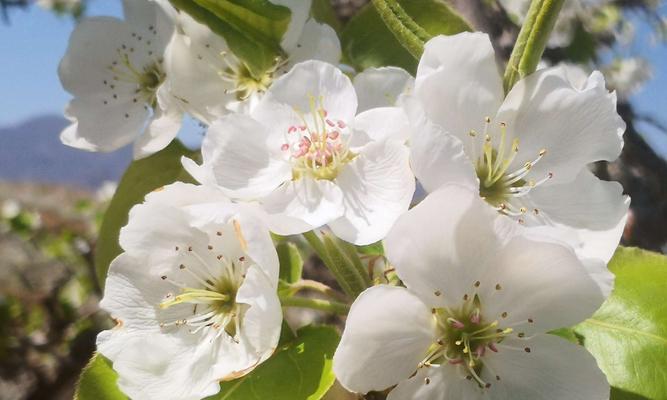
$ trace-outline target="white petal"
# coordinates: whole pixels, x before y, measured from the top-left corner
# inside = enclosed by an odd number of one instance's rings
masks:
[[[246,199],[253,199],[267,195],[281,184],[291,178],[291,167],[282,157],[279,146],[274,150],[267,142],[267,129],[258,122],[247,116],[239,115],[229,115],[217,120],[209,129],[202,148],[213,148],[205,151],[214,155],[210,161],[205,159],[203,164],[212,170],[218,185],[222,187],[229,196]]]
[[[479,183],[473,165],[465,153],[462,143],[456,136],[448,134],[438,125],[427,119],[422,108],[416,99],[410,96],[404,98],[403,107],[410,118],[410,139],[411,165],[417,178],[426,191],[431,192],[446,184],[456,183],[468,186],[472,189],[477,190]]]
[[[468,400],[483,398],[482,394],[475,382],[465,379],[465,375],[460,374],[456,367],[448,365],[442,365],[425,368],[421,368],[416,375],[407,380],[402,382],[395,388],[390,393],[386,400],[404,400],[408,399],[431,400],[451,400],[455,399]]]
[[[147,1],[123,0],[124,17],[134,32],[138,33],[141,31],[150,34],[152,43],[160,48],[164,48],[168,42],[174,30],[174,25],[168,13],[175,13],[172,7],[168,7],[164,4],[160,4],[156,1]],[[157,33],[150,32],[152,26]]]
[[[365,111],[373,108],[395,106],[399,97],[403,94],[410,93],[414,87],[414,78],[406,71],[397,67],[383,67],[379,68],[369,68],[363,71],[354,77],[353,83],[357,93],[359,104],[359,112]]]
[[[271,3],[289,8],[291,13],[290,20],[287,30],[284,34],[281,42],[281,46],[288,51],[296,46],[297,39],[300,37],[310,13],[312,0],[271,0]]]
[[[351,307],[341,341],[334,356],[334,371],[341,384],[349,390],[360,393],[365,393],[372,390],[383,390],[410,376],[426,355],[428,348],[436,339],[435,323],[429,308],[406,289],[381,285],[366,290],[356,300]]]
[[[223,63],[222,57],[218,54],[215,58],[208,54],[208,49],[204,46],[209,45],[208,40],[213,38],[201,38],[207,42],[195,42],[196,38],[191,38],[180,34],[175,34],[169,46],[165,58],[165,66],[167,74],[167,80],[165,84],[173,96],[180,100],[180,104],[183,109],[198,119],[210,125],[216,117],[212,110],[224,109],[228,103],[236,100],[233,94],[227,94],[228,89],[232,89],[232,85],[220,78],[219,72],[224,66],[218,65]]]
[[[150,122],[143,134],[134,142],[134,158],[137,159],[148,156],[165,148],[176,136],[180,130],[183,116],[177,109],[173,108],[166,110],[158,109],[154,118]]]
[[[357,107],[357,100],[354,88],[349,78],[333,65],[319,61],[307,61],[298,64],[289,72],[274,82],[262,100],[263,105],[257,107],[272,108],[275,103],[286,105],[304,114],[310,111],[312,101],[317,101],[321,98],[323,107],[333,119],[343,121],[347,123],[353,120]],[[266,121],[267,126],[271,126],[270,121]],[[264,118],[259,120],[265,122]],[[285,132],[288,126],[284,128]]]
[[[277,286],[279,267],[278,257],[271,238],[268,227],[262,217],[255,208],[244,204],[240,204],[234,216],[239,226],[237,234],[242,236],[246,246],[245,250],[252,260],[256,262],[274,288]]]
[[[343,195],[339,187],[329,180],[316,180],[305,177],[298,180],[286,182],[267,197],[262,200],[263,207],[273,220],[271,230],[282,235],[297,234],[327,224],[344,214]],[[288,219],[299,219],[304,224],[296,223]],[[282,222],[286,222],[283,227]],[[283,217],[292,217],[287,219]]]
[[[406,114],[400,107],[379,107],[362,112],[357,115],[354,121],[354,131],[350,143],[350,147],[354,150],[372,141],[397,140],[404,142],[408,139],[410,128],[409,122]]]
[[[488,366],[489,380],[492,384],[488,391],[489,397],[494,400],[608,400],[610,388],[604,375],[597,365],[595,360],[584,348],[552,335],[539,335],[527,340],[509,339],[498,345],[499,353],[487,352],[484,362]],[[494,375],[500,376],[500,380],[495,379]],[[530,353],[524,350],[529,347]]]
[[[147,334],[160,332],[156,316],[156,305],[162,301],[165,291],[160,288],[158,278],[147,274],[143,264],[143,259],[130,256],[128,253],[123,253],[112,261],[105,284],[104,295],[99,306],[118,321],[118,326],[109,332],[111,341],[99,344],[99,351],[112,359],[116,351],[111,351],[116,345],[112,341],[119,340],[116,336],[136,332]]]
[[[61,133],[61,139],[64,144],[86,150],[101,151],[106,152],[116,150],[130,143],[143,132],[149,113],[141,104],[133,103],[131,99],[119,98],[114,100],[110,96],[96,95],[97,96],[75,98],[70,103],[67,110],[68,117],[76,122]]]
[[[584,168],[580,170],[575,179],[567,183],[545,185],[537,188],[529,193],[530,200],[540,212],[550,222],[576,228],[587,229],[595,231],[606,230],[617,226],[620,220],[625,218],[629,204],[628,197],[623,195],[623,187],[617,182],[602,181],[593,175],[588,169]],[[616,245],[620,239],[620,236],[615,239]]]
[[[67,51],[59,65],[58,73],[63,87],[69,92],[76,95],[90,95],[108,91],[108,87],[104,84],[104,80],[110,78],[109,67],[118,57],[117,49],[123,42],[131,39],[130,29],[125,22],[111,17],[90,17],[82,20],[71,35]]]
[[[479,277],[481,284],[478,290],[484,309],[484,317],[490,321],[498,320],[501,326],[513,326],[516,332],[522,332],[527,335],[546,332],[553,329],[571,326],[591,316],[601,305],[605,298],[598,286],[571,248],[557,243],[535,241],[518,235],[511,239],[507,245],[497,251],[484,274]]]
[[[129,343],[127,347],[114,361],[113,366],[119,375],[118,385],[121,390],[132,398],[136,399],[157,400],[197,400],[214,394],[219,391],[219,384],[211,370],[211,354],[191,346],[186,346],[171,338],[161,335],[148,335]]]
[[[470,294],[474,284],[485,270],[487,263],[495,258],[510,230],[519,225],[500,215],[479,198],[477,193],[463,186],[448,185],[426,197],[422,202],[401,216],[394,225],[385,240],[386,255],[407,287],[423,299],[429,306],[458,305],[465,293]]]
[[[539,71],[518,82],[510,92],[498,113],[497,120],[507,122],[509,134],[520,139],[520,151],[510,170],[518,169],[527,161],[534,159],[543,148],[547,151],[545,157],[531,169],[531,177],[544,177],[549,172],[555,174],[548,184],[571,181],[589,163],[600,160],[613,160],[617,158],[623,146],[622,136],[625,129],[625,124],[616,112],[616,95],[607,91],[601,74],[596,71],[588,79],[586,86],[582,89],[573,86],[563,68],[557,67]]]
[[[317,60],[333,64],[339,64],[341,56],[341,47],[340,42],[336,33],[329,25],[319,23],[311,18],[306,23],[296,46],[292,49],[286,48],[289,55],[289,61],[291,65],[308,60]]]
[[[448,132],[464,140],[471,129],[475,129],[481,132],[485,117],[495,115],[504,97],[501,76],[495,60],[495,54],[487,34],[465,32],[451,36],[438,36],[428,41],[418,67],[415,92],[425,108],[428,117],[441,126]]]
[[[282,309],[276,291],[277,275],[275,280],[270,280],[259,268],[249,268],[244,281],[237,294],[236,300],[240,303],[248,304],[249,308],[245,313],[241,322],[242,330],[242,341],[246,343],[246,353],[251,355],[252,361],[245,368],[248,372],[258,364],[270,357],[277,346],[280,335],[282,320]],[[230,371],[227,375],[231,377],[238,377],[240,371]],[[221,359],[226,355],[221,354]]]
[[[401,142],[391,141],[369,144],[357,157],[341,170],[335,181],[342,191],[345,208],[344,216],[328,224],[336,236],[351,243],[362,245],[373,243],[384,238],[396,219],[407,210],[415,190],[415,180],[409,165],[408,149]]]

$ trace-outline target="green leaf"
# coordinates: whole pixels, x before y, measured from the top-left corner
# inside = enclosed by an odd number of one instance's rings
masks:
[[[96,353],[84,369],[81,374],[75,391],[74,400],[128,400],[128,397],[121,392],[117,385],[117,374],[112,368],[110,360]]]
[[[600,367],[606,375],[611,385],[615,387],[612,399],[667,399],[667,306],[667,258],[661,255],[634,248],[619,248],[610,263],[609,268],[616,276],[615,288],[611,296],[593,316],[574,328],[576,334],[582,336],[584,345],[595,357]]]
[[[206,25],[213,31],[225,39],[231,51],[245,63],[249,70],[255,77],[259,77],[269,69],[274,66],[276,57],[283,55],[280,44],[283,35],[287,29],[291,18],[291,11],[286,7],[276,5],[267,0],[170,0],[174,7],[188,13],[196,20]]]
[[[105,214],[95,249],[95,255],[94,259],[97,277],[103,287],[110,262],[122,252],[118,242],[119,233],[122,226],[127,224],[130,207],[143,201],[145,195],[158,188],[177,181],[194,182],[182,167],[180,160],[182,156],[193,158],[199,157],[198,152],[189,151],[179,141],[174,141],[167,148],[144,159],[134,161],[125,172]]]
[[[330,0],[313,0],[311,8],[311,16],[318,22],[326,24],[332,27],[336,32],[340,32],[342,28],[342,25],[334,9]]]
[[[280,347],[272,357],[245,377],[232,381],[222,383],[220,393],[207,399],[211,400],[317,400],[322,398],[331,387],[335,380],[332,368],[332,358],[339,340],[339,336],[335,329],[331,327],[322,326],[316,327],[311,326],[300,329],[297,333],[297,337],[285,345]]]
[[[343,30],[341,39],[343,51],[348,61],[359,70],[371,67],[377,67],[389,65],[401,67],[412,73],[416,71],[417,61],[398,41],[385,25],[374,7],[369,4],[350,20]],[[436,0],[398,0],[400,4],[408,15],[429,34],[434,36],[441,34],[450,35],[471,30],[469,24],[442,1]]]
[[[294,243],[288,242],[281,242],[276,247],[280,263],[280,269],[279,276],[282,281],[289,283],[294,283],[301,279],[303,265],[303,261],[299,249]]]

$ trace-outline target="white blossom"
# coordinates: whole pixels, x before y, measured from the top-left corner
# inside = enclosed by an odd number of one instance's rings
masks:
[[[250,70],[246,63],[231,52],[224,38],[198,22],[186,13],[179,13],[177,20],[180,29],[169,48],[167,59],[167,70],[171,78],[168,83],[171,93],[181,100],[182,108],[207,124],[211,124],[215,119],[232,111],[245,111],[255,105],[261,96],[271,85],[274,80],[285,73],[294,65],[299,62],[312,59],[338,64],[341,54],[340,43],[334,30],[326,24],[322,24],[309,17],[310,0],[274,0],[273,3],[288,7],[291,12],[290,23],[281,41],[281,45],[286,54],[285,58],[278,57],[273,66],[258,76]]]
[[[112,151],[133,142],[135,158],[144,157],[165,147],[176,135],[181,126],[182,113],[172,96],[158,96],[165,88],[164,51],[173,34],[173,23],[160,6],[148,0],[124,0],[125,21],[110,17],[92,17],[83,19],[72,34],[67,51],[59,66],[59,75],[63,87],[75,96],[64,113],[72,123],[61,133],[61,139],[66,145],[90,151]]]
[[[220,381],[235,379],[248,373],[272,354],[277,345],[282,319],[280,304],[277,295],[278,258],[267,229],[249,206],[230,204],[218,190],[177,182],[147,196],[145,203],[131,209],[128,225],[121,230],[120,244],[124,252],[111,263],[100,307],[109,312],[118,325],[114,328],[98,335],[98,351],[110,359],[119,375],[119,387],[133,399],[198,399],[217,393]]]
[[[383,107],[367,110],[357,115],[357,97],[350,79],[332,65],[317,60],[298,64],[287,74],[276,80],[249,115],[230,115],[217,120],[211,126],[202,146],[203,164],[199,166],[190,160],[184,160],[184,166],[201,183],[220,187],[230,197],[247,201],[258,201],[269,216],[271,230],[280,234],[296,234],[327,224],[335,234],[345,240],[357,244],[368,244],[381,239],[399,215],[407,210],[415,185],[408,161],[408,151],[404,144],[407,134],[407,119],[403,111],[396,107]]]
[[[569,246],[552,241],[537,241],[523,228],[496,214],[472,191],[464,186],[448,185],[431,194],[421,203],[400,217],[385,240],[386,255],[407,288],[383,285],[373,287],[362,293],[352,305],[341,342],[334,356],[334,370],[342,385],[357,393],[386,389],[398,384],[389,394],[388,400],[490,399],[495,400],[599,400],[608,399],[610,387],[592,356],[582,347],[547,333],[556,328],[571,326],[590,316],[602,303],[605,297]],[[611,275],[602,265],[598,273]]]
[[[616,111],[616,94],[607,92],[602,74],[594,72],[583,82],[576,82],[563,67],[542,69],[519,81],[505,97],[501,78],[491,43],[484,33],[464,33],[449,37],[439,36],[428,42],[418,68],[414,96],[403,101],[411,120],[411,161],[416,177],[428,192],[446,183],[458,182],[475,188],[484,199],[501,214],[533,229],[534,233],[567,238],[583,258],[606,262],[610,259],[622,233],[629,203],[619,183],[598,180],[588,169],[588,164],[601,160],[615,160],[622,149],[625,125]]]

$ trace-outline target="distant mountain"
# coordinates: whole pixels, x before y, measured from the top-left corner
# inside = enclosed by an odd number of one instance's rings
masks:
[[[96,189],[105,181],[117,181],[131,161],[131,148],[125,148],[112,153],[92,153],[71,148],[62,144],[59,139],[60,132],[69,123],[62,116],[46,115],[30,119],[16,126],[0,127],[0,180],[13,181],[25,181],[64,184],[92,189]]]

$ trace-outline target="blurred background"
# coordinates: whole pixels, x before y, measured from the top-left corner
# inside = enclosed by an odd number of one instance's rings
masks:
[[[70,96],[61,88],[56,70],[76,22],[85,16],[106,15],[122,17],[121,0],[0,0],[0,189],[0,400],[49,399],[71,399],[77,376],[93,352],[96,333],[109,326],[108,318],[96,309],[101,291],[94,278],[92,252],[101,218],[120,178],[132,159],[129,147],[110,154],[92,154],[62,146],[57,135],[68,124],[61,113]],[[659,0],[567,0],[545,56],[545,66],[560,63],[575,64],[588,71],[599,69],[605,74],[609,88],[619,92],[619,111],[628,125],[623,153],[617,162],[595,164],[595,173],[603,179],[620,181],[632,199],[632,208],[622,243],[667,253],[667,4]],[[479,30],[490,33],[499,54],[507,59],[529,0],[446,0]],[[367,0],[330,0],[343,25]],[[204,129],[190,120],[179,137],[188,147],[197,148]]]

